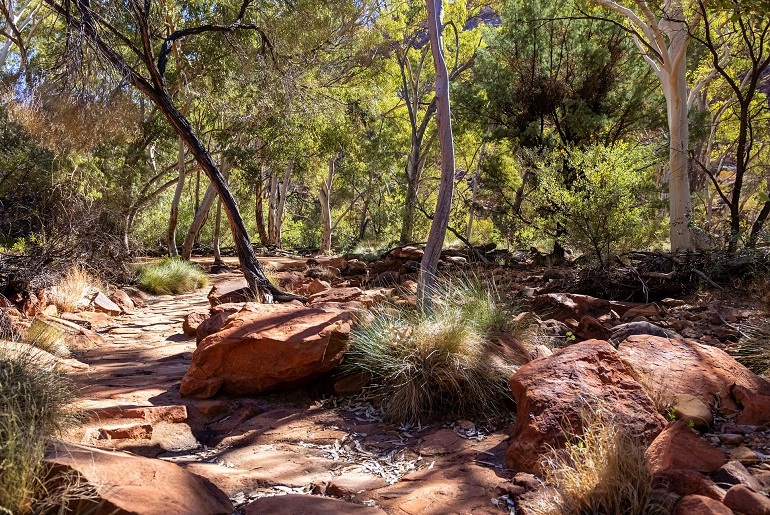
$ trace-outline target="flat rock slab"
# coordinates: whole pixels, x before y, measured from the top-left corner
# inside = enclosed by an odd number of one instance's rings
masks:
[[[121,452],[111,452],[83,446],[58,443],[47,455],[46,462],[61,470],[75,470],[88,483],[93,486],[99,498],[91,505],[101,502],[96,509],[96,514],[129,514],[144,515],[171,514],[229,515],[233,511],[233,507],[226,495],[207,480],[189,472],[172,463],[136,456]],[[74,512],[86,513],[89,507],[86,502]]]
[[[291,494],[281,496],[267,497],[256,500],[244,507],[244,515],[326,515],[385,515],[384,511],[378,508],[347,502],[341,500],[317,496]]]

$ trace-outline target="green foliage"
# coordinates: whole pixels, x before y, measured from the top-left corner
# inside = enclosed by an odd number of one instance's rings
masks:
[[[73,421],[67,405],[74,399],[74,385],[62,374],[54,370],[36,355],[36,351],[16,350],[12,347],[1,346],[0,351],[0,508],[15,514],[26,514],[47,497],[45,471],[42,461],[46,445],[55,433]]]
[[[376,310],[370,318],[362,320],[352,333],[350,349],[345,358],[344,367],[351,372],[365,371],[373,377],[372,392],[382,398],[387,418],[399,423],[414,423],[441,417],[459,417],[488,416],[505,411],[505,402],[511,398],[507,380],[514,370],[497,355],[486,336],[501,320],[499,303],[494,295],[479,285],[444,283],[434,297],[434,310],[429,314],[387,308]]]
[[[554,230],[558,227],[566,229],[565,240],[582,252],[592,255],[601,266],[607,266],[614,255],[628,250],[644,248],[654,240],[654,221],[657,215],[655,189],[649,167],[649,158],[643,147],[634,148],[627,144],[619,144],[612,148],[599,145],[592,146],[585,149],[573,148],[552,154],[549,160],[542,163],[535,192],[537,208]]]
[[[142,266],[138,272],[138,282],[141,288],[156,294],[170,294],[189,293],[208,284],[208,276],[198,265],[178,259],[165,259],[159,263]]]

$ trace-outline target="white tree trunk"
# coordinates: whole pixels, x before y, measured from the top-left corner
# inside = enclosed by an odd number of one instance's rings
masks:
[[[206,221],[212,205],[217,196],[217,190],[212,182],[208,187],[200,204],[185,238],[182,249],[181,258],[185,260],[190,260],[193,248],[196,240],[202,228]],[[229,173],[229,165],[223,157],[220,163],[220,169],[224,179],[227,180]]]
[[[435,69],[435,84],[437,104],[437,124],[441,161],[441,174],[436,208],[420,268],[418,287],[418,307],[424,311],[430,311],[432,293],[435,287],[437,268],[448,225],[454,186],[455,162],[449,93],[449,77],[444,56],[443,41],[443,0],[426,0],[428,15],[428,28]]]
[[[286,196],[291,179],[294,163],[293,157],[287,165],[284,172],[283,178],[279,180],[278,175],[274,173],[271,177],[269,189],[268,210],[268,244],[280,249],[282,244],[282,225],[285,208],[285,204]]]
[[[322,181],[319,190],[319,198],[322,222],[322,230],[320,251],[323,255],[331,253],[332,245],[332,233],[333,231],[330,200],[333,180],[335,173],[335,164],[336,156],[331,156],[328,161],[328,171],[327,178]]]

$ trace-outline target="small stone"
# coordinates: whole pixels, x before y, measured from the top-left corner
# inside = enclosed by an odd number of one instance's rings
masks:
[[[720,502],[704,496],[698,495],[687,495],[680,500],[676,505],[672,515],[733,515],[732,511]]]
[[[680,307],[686,305],[686,302],[680,299],[668,298],[664,298],[661,302],[664,306],[669,307]]]
[[[739,461],[731,460],[720,468],[720,469],[713,477],[715,482],[727,485],[732,485],[743,484],[757,491],[762,490],[763,485],[755,478],[751,474]]]
[[[475,429],[476,425],[472,422],[467,420],[462,420],[458,422],[458,426],[462,429],[466,431],[470,431]]]
[[[760,461],[758,457],[754,451],[743,445],[742,445],[730,451],[730,459],[738,461],[744,465],[748,465],[757,463]]]
[[[103,293],[99,291],[93,299],[92,298],[91,304],[95,311],[106,313],[112,316],[118,316],[123,312],[121,308],[114,302]]]
[[[696,397],[690,394],[681,394],[674,397],[673,409],[676,419],[681,420],[695,428],[701,430],[707,430],[713,423],[713,416],[709,406]]]
[[[736,512],[745,515],[770,515],[770,498],[767,497],[751,489],[745,485],[740,484],[732,487],[728,490],[724,500],[724,505]]]
[[[718,439],[723,443],[727,445],[736,446],[742,444],[745,439],[743,435],[731,433],[726,433],[718,435]]]
[[[151,424],[137,424],[133,425],[121,426],[98,428],[98,438],[101,439],[113,440],[122,439],[152,439],[153,427]]]

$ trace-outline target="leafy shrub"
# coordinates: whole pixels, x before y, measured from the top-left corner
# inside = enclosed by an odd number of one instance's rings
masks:
[[[658,497],[653,485],[653,478],[647,468],[644,445],[633,437],[621,426],[613,421],[611,413],[606,407],[600,407],[585,410],[583,418],[583,430],[576,434],[569,434],[570,441],[563,451],[554,450],[543,459],[542,466],[547,484],[553,487],[558,494],[550,503],[527,507],[538,515],[653,515],[670,513],[669,508]]]
[[[573,148],[553,153],[545,163],[541,163],[534,200],[542,218],[542,223],[552,225],[549,232],[558,234],[560,228],[566,231],[566,241],[582,252],[592,255],[602,267],[608,265],[613,256],[628,250],[644,248],[655,238],[656,221],[660,218],[656,210],[656,188],[644,148],[634,148],[627,144],[619,144],[611,148],[598,145],[584,149]]]
[[[494,296],[478,285],[467,283],[443,283],[436,294],[432,313],[427,314],[414,311],[385,308],[374,311],[368,320],[364,320],[352,331],[350,350],[346,356],[345,367],[350,371],[367,371],[374,379],[370,391],[383,400],[386,418],[396,422],[411,423],[429,420],[443,415],[460,418],[486,416],[504,411],[511,394],[506,382],[514,370],[502,360],[487,340],[487,334],[498,321],[497,314],[500,310]]]
[[[0,347],[0,512],[6,509],[9,513],[22,514],[29,512],[51,492],[46,492],[45,476],[46,472],[42,461],[46,445],[53,435],[74,419],[66,407],[74,398],[74,386],[63,374],[42,365],[42,360],[36,357],[36,351],[19,351],[9,347]]]
[[[178,259],[165,259],[159,263],[140,267],[138,280],[140,287],[152,293],[159,294],[175,294],[191,292],[208,284],[208,275],[195,264]]]

